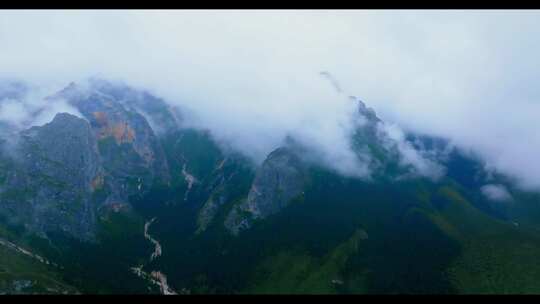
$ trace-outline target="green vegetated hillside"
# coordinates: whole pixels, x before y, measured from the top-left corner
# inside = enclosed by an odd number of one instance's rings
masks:
[[[62,278],[62,270],[56,265],[47,264],[37,258],[31,256],[22,252],[11,246],[18,237],[1,225],[0,230],[0,290],[1,294],[75,294],[80,292]],[[21,247],[24,250],[28,250],[28,246]]]
[[[59,94],[79,109],[86,120],[63,114],[45,129],[36,128],[27,132],[40,151],[26,151],[29,160],[12,161],[7,154],[0,154],[0,237],[48,260],[49,265],[0,243],[0,293],[10,293],[169,294],[373,294],[540,293],[538,257],[540,253],[540,194],[519,191],[507,177],[496,175],[488,181],[481,162],[454,149],[442,163],[447,169],[444,178],[436,180],[412,174],[399,161],[398,149],[382,143],[377,128],[380,121],[372,110],[359,101],[359,113],[369,120],[352,135],[351,146],[359,156],[367,151],[377,162],[371,179],[346,176],[316,162],[305,160],[306,148],[291,140],[268,155],[262,164],[257,164],[239,153],[218,144],[209,132],[183,127],[166,103],[146,93],[98,82],[94,91],[86,92],[72,85]],[[505,185],[514,199],[507,202],[490,202],[479,190],[487,182]],[[39,137],[42,132],[48,136],[66,133],[66,140],[53,145]],[[440,142],[429,138],[420,138],[425,146],[437,146]],[[74,168],[81,169],[78,175],[65,174]],[[74,130],[63,130],[64,122],[72,125]],[[63,147],[74,147],[67,153]]]
[[[234,238],[228,234],[219,215],[215,219],[213,226],[202,234],[197,234],[195,218],[200,203],[172,204],[156,225],[155,235],[161,239],[166,252],[156,265],[169,270],[169,282],[190,289],[195,293],[473,293],[534,293],[540,291],[534,279],[538,268],[534,260],[540,244],[535,228],[524,225],[515,226],[520,217],[504,220],[489,214],[478,208],[465,197],[476,197],[472,192],[451,178],[435,183],[423,178],[391,183],[346,178],[321,168],[311,168],[310,179],[304,193],[279,213],[259,222],[251,229]],[[224,207],[221,214],[226,214],[232,205],[246,199],[240,196]],[[148,201],[157,201],[149,196]]]

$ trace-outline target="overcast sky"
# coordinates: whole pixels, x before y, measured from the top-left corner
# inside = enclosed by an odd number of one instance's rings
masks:
[[[337,80],[345,95],[356,95],[376,110],[381,118],[409,130],[448,137],[458,145],[479,153],[490,166],[518,178],[522,186],[540,189],[540,134],[538,130],[540,113],[540,12],[531,11],[249,11],[0,11],[0,77],[24,79],[52,92],[71,82],[94,76],[122,80],[131,85],[146,88],[174,103],[184,105],[197,113],[201,125],[209,127],[218,138],[231,142],[259,158],[278,146],[285,134],[292,133],[325,149],[328,162],[342,162],[346,168],[351,165],[346,140],[349,115],[355,105],[335,92],[335,88],[318,74],[328,70]]]

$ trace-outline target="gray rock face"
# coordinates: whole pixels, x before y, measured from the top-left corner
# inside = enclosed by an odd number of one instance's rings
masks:
[[[200,211],[197,219],[198,229],[195,233],[200,233],[206,230],[223,206],[227,203],[232,201],[236,198],[243,195],[249,190],[249,184],[246,180],[251,181],[253,174],[252,168],[248,165],[247,160],[233,155],[229,155],[222,160],[215,168],[206,191],[210,193],[206,201]]]
[[[145,117],[133,108],[127,107],[126,95],[122,95],[117,91],[113,91],[111,87],[105,91],[116,95],[106,94],[95,87],[85,88],[72,84],[52,98],[63,98],[78,109],[90,123],[92,129],[98,142],[99,151],[105,174],[103,178],[106,185],[111,193],[107,199],[107,204],[114,205],[125,205],[130,195],[136,194],[149,188],[157,180],[168,183],[170,178],[168,166],[163,150],[153,130]]]
[[[176,130],[180,127],[182,119],[182,115],[178,109],[170,106],[163,100],[145,91],[141,91],[135,90],[121,83],[113,83],[99,79],[90,79],[89,82],[93,89],[113,97],[119,103],[127,110],[140,113],[148,122],[156,134],[162,135]]]
[[[360,160],[367,162],[373,178],[381,178],[387,176],[389,171],[395,172],[398,165],[396,162],[399,156],[397,148],[387,144],[388,139],[380,134],[380,129],[383,122],[378,118],[374,110],[368,107],[358,98],[351,96],[351,100],[357,103],[358,107],[357,118],[364,123],[357,125],[350,139],[351,147]],[[369,158],[365,157],[369,154]]]
[[[375,112],[372,108],[366,106],[364,102],[359,99],[355,97],[351,96],[351,99],[357,102],[358,104],[358,112],[368,119],[368,121],[373,123],[380,122],[382,121],[377,117],[377,116]]]
[[[84,120],[73,115],[65,113],[60,113],[55,116],[52,122],[40,127],[33,127],[21,133],[22,137],[21,148],[23,151],[28,152],[25,163],[29,172],[43,172],[56,177],[59,182],[68,183],[81,189],[89,189],[90,183],[98,171],[99,163],[99,157],[97,153],[96,141],[88,123]]]
[[[43,235],[50,231],[62,231],[81,239],[93,239],[98,211],[103,207],[117,211],[125,207],[129,208],[128,202],[131,195],[141,194],[157,182],[170,183],[170,175],[168,164],[160,143],[147,118],[155,121],[160,128],[173,130],[178,127],[179,117],[161,100],[147,93],[137,91],[121,85],[116,85],[103,81],[92,81],[87,85],[77,85],[73,83],[48,99],[62,99],[77,109],[85,119],[64,113],[58,114],[52,122],[40,127],[33,127],[19,133],[15,154],[11,148],[0,155],[0,214],[14,224],[23,224],[31,231]],[[2,139],[2,147],[12,146]]]
[[[280,148],[271,153],[262,165],[256,176],[253,184],[247,198],[246,205],[248,211],[258,218],[263,218],[269,215],[276,213],[287,205],[290,201],[301,193],[303,186],[303,167],[301,161],[296,155],[286,148]]]
[[[227,196],[221,190],[217,190],[214,194],[213,192],[207,201],[206,201],[198,215],[197,222],[198,228],[196,233],[200,233],[206,230],[209,225],[212,221],[218,212],[221,206],[227,202]]]
[[[377,124],[382,121],[378,118],[375,112],[372,108],[367,107],[361,100],[351,95],[351,101],[358,103],[358,113],[366,122],[362,125],[357,127],[355,134],[353,136],[353,145],[364,145],[369,144],[374,145],[378,144],[377,128]]]
[[[43,234],[49,231],[58,230],[83,239],[90,239],[94,237],[95,213],[95,205],[92,201],[92,195],[96,187],[94,183],[95,179],[100,173],[100,161],[95,137],[87,121],[66,113],[61,113],[56,115],[52,122],[40,127],[33,127],[22,132],[16,149],[18,157],[0,190],[0,213],[7,215],[10,219],[24,223],[29,230]]]
[[[242,230],[251,227],[254,220],[263,219],[278,212],[285,207],[294,199],[302,194],[305,182],[305,166],[298,156],[290,148],[279,148],[270,154],[259,169],[257,173],[246,200],[234,208],[228,216],[225,222],[226,228],[234,234],[238,234]]]

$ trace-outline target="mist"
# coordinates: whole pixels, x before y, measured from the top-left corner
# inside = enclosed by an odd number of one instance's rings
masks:
[[[536,11],[219,11],[49,11],[0,11],[0,78],[27,80],[38,87],[40,94],[27,97],[24,109],[4,101],[0,113],[0,120],[15,124],[25,121],[26,109],[43,100],[44,92],[54,93],[72,81],[80,82],[89,77],[120,80],[132,86],[145,89],[194,113],[189,122],[192,126],[210,129],[218,141],[228,143],[259,162],[290,134],[320,150],[325,161],[347,175],[368,176],[365,165],[352,155],[346,138],[354,125],[349,117],[357,108],[345,95],[359,96],[383,120],[405,130],[449,138],[459,148],[473,151],[482,157],[488,167],[515,177],[524,189],[540,189],[540,134],[537,130],[537,117],[540,112],[539,65],[540,41],[536,38],[540,29],[540,14]],[[442,170],[408,145],[400,145],[404,162],[417,167],[420,174],[437,177]],[[73,110],[60,104],[48,106],[43,122],[55,111]],[[328,70],[337,82],[339,90],[320,75]],[[396,130],[394,139],[401,140],[400,132]]]
[[[487,198],[493,201],[512,201],[513,199],[509,192],[508,191],[503,185],[493,184],[489,184],[485,185],[480,188],[482,193]]]

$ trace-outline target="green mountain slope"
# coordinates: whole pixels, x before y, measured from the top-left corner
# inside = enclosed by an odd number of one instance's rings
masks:
[[[51,224],[44,229],[27,230],[25,223],[6,216],[0,218],[4,237],[62,267],[48,266],[0,245],[0,292],[34,292],[60,291],[106,294],[115,293],[238,294],[377,294],[540,293],[537,281],[540,269],[535,260],[540,253],[540,195],[519,190],[510,178],[499,174],[486,174],[482,161],[457,149],[447,150],[448,144],[445,140],[408,134],[407,143],[429,155],[447,169],[444,177],[436,179],[419,174],[412,164],[403,162],[399,146],[381,134],[381,120],[360,101],[357,114],[367,117],[367,124],[357,127],[351,138],[351,147],[359,158],[367,151],[373,158],[371,179],[345,176],[308,157],[309,149],[290,139],[270,153],[262,163],[258,164],[216,142],[209,131],[188,128],[182,125],[181,115],[170,109],[161,99],[127,88],[98,81],[92,94],[76,91],[72,85],[66,92],[89,118],[99,157],[93,164],[98,170],[83,182],[91,185],[88,203],[92,212],[85,214],[91,224],[91,239],[80,238],[78,233],[66,233]],[[503,185],[513,197],[511,201],[495,202],[485,197],[480,188],[487,184]],[[7,160],[0,163],[0,186],[5,185],[15,164]],[[26,215],[23,205],[8,205],[0,196],[0,206],[12,214]],[[41,210],[40,200],[32,200],[33,208]],[[33,217],[35,228],[44,221],[39,217]],[[17,189],[2,188],[8,195]],[[50,214],[61,214],[53,206]],[[31,287],[24,280],[37,281]]]

